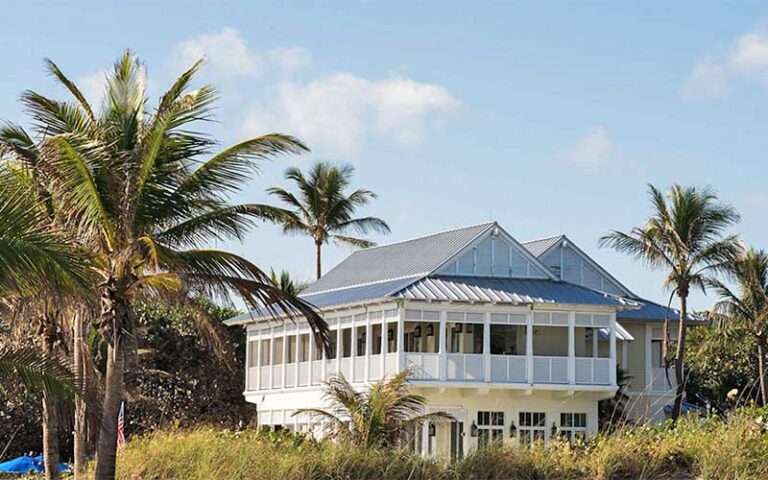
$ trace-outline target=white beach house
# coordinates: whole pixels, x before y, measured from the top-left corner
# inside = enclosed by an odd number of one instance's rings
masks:
[[[310,418],[292,415],[298,408],[323,407],[323,380],[338,372],[361,387],[406,368],[413,370],[412,389],[428,398],[431,409],[448,411],[457,421],[429,426],[420,431],[415,447],[423,452],[457,456],[490,440],[513,437],[523,444],[548,439],[554,432],[574,438],[595,432],[598,425],[598,401],[612,397],[617,390],[617,365],[631,376],[629,392],[631,418],[658,420],[674,396],[661,362],[662,323],[666,313],[674,319],[677,313],[635,295],[563,235],[520,244],[495,222],[467,227],[355,252],[311,286],[301,296],[320,310],[332,332],[332,354],[327,358],[316,345],[306,322],[249,314],[228,320],[228,325],[243,325],[248,333],[245,399],[258,405],[259,423],[304,431],[312,427]]]

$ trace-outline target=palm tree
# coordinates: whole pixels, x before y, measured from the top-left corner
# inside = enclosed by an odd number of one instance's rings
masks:
[[[768,387],[766,383],[766,350],[768,346],[768,253],[763,250],[750,249],[732,264],[730,272],[738,287],[738,293],[734,292],[722,282],[713,279],[709,282],[720,297],[720,301],[716,304],[714,309],[715,313],[732,320],[730,327],[745,328],[754,336],[757,347],[758,371],[760,390],[763,405],[768,405]]]
[[[62,397],[75,397],[77,383],[68,368],[57,359],[58,324],[53,320],[58,315],[50,307],[54,301],[64,303],[67,294],[83,290],[87,284],[87,258],[71,248],[72,239],[52,224],[46,206],[23,172],[11,171],[5,165],[0,167],[0,266],[0,297],[3,301],[2,308],[25,317],[34,317],[38,324],[41,352],[23,348],[0,347],[0,374],[12,372],[30,389],[42,392],[43,445],[46,479],[59,478],[58,466],[59,462],[58,435],[59,430],[58,403]]]
[[[29,91],[22,98],[41,139],[34,144],[25,141],[31,137],[18,127],[20,142],[30,148],[38,144],[39,156],[27,157],[22,150],[17,157],[50,189],[53,202],[82,247],[91,253],[101,309],[95,325],[107,343],[105,386],[102,421],[97,448],[96,479],[113,479],[115,474],[117,413],[123,396],[127,353],[137,330],[131,300],[149,298],[186,298],[191,291],[228,302],[234,293],[242,297],[249,306],[306,317],[320,342],[329,347],[327,325],[308,304],[275,288],[268,275],[248,260],[228,252],[206,248],[209,240],[241,239],[264,210],[258,205],[230,205],[227,196],[240,190],[261,160],[284,154],[307,152],[305,145],[290,136],[274,134],[251,138],[212,155],[214,140],[193,130],[194,122],[209,121],[217,93],[211,85],[190,90],[190,84],[203,62],[199,61],[181,75],[161,97],[158,105],[151,113],[147,106],[144,66],[128,51],[124,52],[108,76],[100,110],[94,110],[77,87],[51,61],[47,64],[52,74],[72,94],[72,102],[55,101]]]
[[[333,376],[326,382],[324,396],[330,405],[330,409],[300,409],[294,415],[309,414],[326,423],[325,428],[329,429],[331,437],[369,448],[391,448],[403,445],[413,434],[416,428],[428,423],[454,419],[451,415],[443,411],[423,413],[427,402],[424,397],[409,393],[408,380],[409,370],[404,370],[389,380],[383,379],[372,385],[364,391],[356,391],[343,375]]]
[[[740,217],[733,207],[720,203],[711,188],[682,187],[676,184],[665,195],[653,185],[648,186],[654,212],[642,227],[635,227],[628,233],[613,231],[600,239],[600,244],[635,257],[653,269],[665,271],[664,288],[672,290],[679,300],[679,321],[675,360],[675,372],[677,385],[672,417],[675,421],[680,415],[685,385],[683,367],[688,313],[687,300],[692,287],[706,291],[707,282],[711,277],[729,266],[740,250],[740,243],[736,235],[726,235],[726,229],[739,221]],[[666,364],[667,351],[665,347],[664,352]],[[665,321],[665,332],[669,331]]]
[[[351,165],[336,166],[325,162],[316,162],[306,175],[297,168],[289,168],[285,173],[285,179],[295,183],[299,191],[298,196],[280,187],[273,187],[267,190],[288,205],[288,209],[274,207],[268,208],[265,212],[282,225],[284,233],[309,235],[314,240],[316,255],[316,276],[319,280],[322,273],[321,262],[321,248],[331,240],[338,244],[346,244],[358,248],[367,248],[376,244],[372,241],[348,235],[349,233],[366,234],[373,232],[385,234],[390,232],[389,226],[381,219],[374,217],[354,218],[356,209],[367,204],[378,196],[369,190],[358,189],[350,193],[346,191],[350,184],[355,170]]]
[[[270,279],[273,285],[274,285],[284,292],[294,296],[297,295],[307,288],[308,284],[303,281],[298,281],[293,279],[288,271],[282,269],[278,274],[274,269],[270,269]]]

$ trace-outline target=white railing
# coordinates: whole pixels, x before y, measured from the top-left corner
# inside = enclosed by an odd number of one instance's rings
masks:
[[[270,388],[271,384],[270,380],[271,368],[269,365],[260,367],[260,382],[259,389],[266,389]]]
[[[379,380],[382,376],[381,354],[376,355],[371,355],[370,357],[368,369],[369,373],[369,378],[372,380]]]
[[[309,362],[300,362],[299,365],[299,369],[298,386],[309,386]]]
[[[284,387],[292,387],[296,386],[296,373],[295,364],[285,364],[285,383]]]
[[[609,358],[575,358],[575,384],[581,384],[604,385],[610,385],[611,381],[610,377],[611,361]]]
[[[349,381],[353,381],[352,370],[351,358],[342,358],[340,361],[340,373],[344,375],[345,378]]]
[[[249,367],[247,371],[247,390],[249,391],[258,390],[259,387],[258,382],[258,377],[259,367]]]
[[[552,356],[488,355],[490,371],[486,372],[486,357],[482,354],[449,353],[445,354],[408,352],[403,355],[404,367],[411,369],[413,381],[460,381],[526,384],[564,384],[610,386],[612,382],[611,372],[613,361],[609,358]],[[401,371],[398,367],[399,353],[386,353],[383,365],[381,354],[368,357],[366,371],[366,357],[319,360],[281,365],[249,367],[247,373],[247,391],[314,386],[321,385],[324,381],[340,372],[351,382],[377,381],[386,376],[390,377]],[[664,368],[652,368],[648,377],[648,389],[653,392],[667,392],[675,388],[675,369],[668,370],[672,385],[668,384]]]
[[[446,355],[446,376],[447,380],[459,380],[480,381],[484,380],[484,354],[472,354],[450,353]]]
[[[272,388],[282,388],[282,375],[283,365],[273,365],[272,370]]]
[[[676,378],[676,369],[669,367],[667,376],[667,370],[663,367],[653,367],[651,370],[651,376],[650,383],[651,391],[656,392],[668,392],[673,390],[677,387]]]
[[[527,383],[527,378],[526,357],[517,355],[491,355],[491,381],[496,382]]]
[[[440,356],[436,353],[405,353],[405,367],[411,371],[412,378],[418,380],[434,380],[439,379],[440,373]]]
[[[533,358],[533,379],[534,383],[545,384],[568,384],[568,357],[551,357],[537,356]]]
[[[365,357],[359,356],[355,358],[354,367],[353,377],[353,381],[357,382],[366,381],[365,374]]]
[[[323,368],[324,360],[317,360],[313,361],[312,360],[312,364],[311,385],[320,385],[323,381]]]

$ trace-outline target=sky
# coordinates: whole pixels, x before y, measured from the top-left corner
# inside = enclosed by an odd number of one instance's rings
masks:
[[[274,132],[293,134],[310,145],[311,154],[268,161],[235,202],[276,203],[264,189],[285,183],[281,176],[288,166],[309,167],[315,159],[352,164],[356,169],[354,186],[375,191],[380,198],[358,213],[384,218],[392,228],[391,235],[371,237],[385,243],[495,219],[519,241],[564,233],[637,294],[662,302],[668,296],[661,289],[662,274],[618,253],[598,247],[598,238],[612,229],[625,230],[642,223],[650,212],[646,185],[709,185],[743,214],[736,230],[748,244],[768,249],[768,174],[765,167],[768,148],[768,6],[763,2],[507,2],[472,4],[461,2],[124,2],[30,2],[7,4],[0,36],[4,59],[0,83],[0,118],[24,122],[18,96],[27,88],[61,99],[66,95],[43,71],[43,58],[51,58],[98,104],[105,71],[126,47],[134,51],[147,65],[149,94],[155,100],[176,76],[200,57],[208,59],[198,83],[215,83],[221,96],[215,124],[204,127],[225,146],[256,135]],[[242,242],[217,245],[242,254],[264,268],[286,269],[299,278],[313,278],[313,244],[308,237],[284,237],[278,227],[262,224]],[[331,245],[323,250],[326,269],[343,260],[352,250]],[[698,309],[708,308],[714,299],[695,294],[691,304]]]

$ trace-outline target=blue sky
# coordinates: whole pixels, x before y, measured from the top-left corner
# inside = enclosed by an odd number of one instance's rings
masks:
[[[661,301],[660,275],[627,258],[597,247],[597,238],[612,228],[627,229],[642,222],[649,212],[645,184],[710,184],[744,216],[737,229],[748,243],[766,248],[768,117],[768,8],[760,2],[740,2],[738,7],[696,2],[589,3],[563,2],[465,4],[449,2],[273,2],[186,2],[37,2],[5,7],[6,21],[0,33],[5,59],[0,82],[0,117],[21,121],[18,94],[29,87],[54,96],[64,96],[43,73],[42,59],[49,56],[95,100],[104,71],[124,48],[131,48],[146,61],[153,98],[195,57],[205,54],[209,61],[201,80],[218,84],[223,98],[212,131],[225,145],[255,134],[279,131],[299,136],[313,148],[312,155],[269,162],[237,201],[267,202],[264,188],[281,182],[282,171],[289,165],[308,166],[315,158],[355,164],[358,185],[377,191],[381,199],[360,213],[386,218],[394,233],[381,241],[393,241],[495,218],[520,241],[564,232],[636,292]],[[284,238],[274,226],[261,226],[241,245],[226,245],[265,267],[285,268],[301,277],[311,278],[313,251],[308,237]],[[324,252],[327,267],[339,262],[350,250],[331,246]],[[693,306],[704,309],[710,302],[698,295]]]

